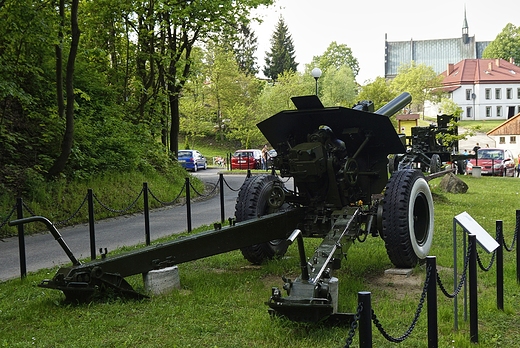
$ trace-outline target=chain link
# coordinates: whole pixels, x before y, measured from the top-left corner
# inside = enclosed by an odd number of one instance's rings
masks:
[[[431,266],[428,266],[427,270],[427,274],[424,285],[420,300],[415,313],[414,318],[410,326],[402,336],[396,338],[391,336],[387,333],[378,319],[374,311],[372,311],[372,320],[379,331],[388,341],[395,343],[399,343],[403,341],[410,336],[417,323],[424,305],[425,300],[431,275]]]
[[[88,199],[88,193],[84,198],[82,202],[75,212],[68,218],[59,222],[55,223],[56,226],[60,226],[65,224],[74,218],[79,212],[87,201]]]
[[[518,234],[518,230],[520,227],[520,214],[517,214],[517,217],[515,226],[515,230],[512,243],[510,247],[507,246],[505,242],[504,235],[502,232],[502,243],[501,243],[504,247],[506,251],[511,252],[515,249],[514,248],[517,238]]]
[[[167,206],[175,204],[185,190],[185,185],[183,185],[179,193],[172,201],[168,202],[161,201],[161,200],[157,198],[153,192],[149,189],[148,190],[148,191],[152,197],[153,198],[162,205]]]
[[[7,215],[5,219],[0,223],[0,228],[1,228],[9,221],[11,217],[14,213],[16,210],[16,204],[14,204],[11,210]]]
[[[363,307],[362,303],[358,303],[358,307],[355,316],[354,314],[354,319],[350,326],[350,328],[348,336],[346,340],[346,344],[345,344],[344,348],[349,348],[352,343],[354,337],[357,329],[360,318],[361,312],[363,311]]]
[[[480,258],[478,251],[477,252],[477,259],[480,269],[485,272],[488,272],[491,268],[494,262],[496,254],[496,251],[493,251],[492,256],[490,260],[490,262],[488,266],[486,267],[484,267]]]
[[[190,181],[190,186],[197,195],[203,197],[208,197],[212,196],[215,192],[218,186],[217,183],[213,184],[207,184],[213,186],[212,190],[206,194],[202,193],[201,193],[193,186],[191,182]]]
[[[464,265],[463,273],[462,273],[460,281],[454,293],[452,294],[448,293],[443,284],[438,273],[437,274],[437,283],[439,287],[445,296],[449,298],[455,298],[461,290],[466,278],[471,252],[471,248],[472,244],[471,239],[468,243],[468,246],[466,255]]]
[[[223,179],[223,180],[225,184],[231,191],[236,192],[240,190],[240,188],[237,189],[233,189],[228,183],[225,178],[224,176]]]
[[[109,211],[115,213],[123,213],[127,211],[133,207],[137,202],[143,193],[143,189],[142,188],[139,194],[133,202],[127,207],[123,209],[119,210],[111,208],[106,205],[99,200],[95,194],[93,194],[93,198],[104,208]]]

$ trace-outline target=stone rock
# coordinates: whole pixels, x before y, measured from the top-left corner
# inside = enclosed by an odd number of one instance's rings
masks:
[[[442,189],[447,192],[452,193],[466,193],[468,189],[468,185],[467,184],[452,173],[447,173],[442,179],[439,185],[441,189]]]

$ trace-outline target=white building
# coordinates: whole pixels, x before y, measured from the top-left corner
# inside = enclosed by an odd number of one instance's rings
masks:
[[[443,83],[445,91],[449,93],[450,98],[463,109],[461,120],[506,120],[520,112],[520,67],[503,59],[465,59],[456,64],[448,64],[447,70],[442,73],[444,77]]]

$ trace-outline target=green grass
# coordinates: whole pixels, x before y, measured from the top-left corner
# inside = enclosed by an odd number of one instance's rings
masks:
[[[344,347],[349,328],[308,325],[268,317],[266,304],[272,286],[283,286],[282,275],[294,279],[299,273],[297,247],[292,245],[283,259],[272,261],[260,267],[253,267],[236,251],[179,265],[182,290],[140,301],[113,300],[106,302],[93,302],[87,305],[67,305],[61,292],[36,287],[42,279],[52,277],[57,269],[46,270],[30,275],[24,280],[16,280],[0,283],[0,320],[1,324],[0,347],[204,347]],[[341,269],[334,274],[339,278],[339,311],[355,312],[358,291],[371,291],[373,310],[389,334],[395,337],[402,335],[410,324],[418,304],[425,276],[424,268],[416,267],[411,283],[384,277],[384,270],[391,267],[381,238],[368,238],[365,243],[355,243],[350,249]],[[467,194],[451,194],[443,192],[437,187],[440,179],[430,181],[435,202],[435,235],[431,255],[436,255],[441,277],[447,289],[452,289],[453,280],[452,229],[454,216],[465,210],[494,237],[496,220],[503,220],[506,243],[510,245],[515,229],[515,210],[519,209],[520,181],[514,178],[465,177],[460,177],[470,186]],[[462,321],[462,297],[459,302],[459,331],[453,331],[453,303],[438,290],[439,347],[514,347],[520,339],[520,333],[517,328],[520,311],[518,300],[519,286],[516,282],[514,253],[505,253],[505,311],[496,310],[495,283],[495,267],[489,272],[478,271],[479,321],[479,345],[469,344],[469,322]],[[409,338],[399,345],[403,347],[427,347],[426,306],[417,325]],[[398,346],[385,340],[374,327],[373,332],[374,347],[393,347]],[[306,249],[308,254],[320,243],[322,239],[305,239]],[[141,275],[127,278],[135,288],[142,289]],[[479,253],[483,263],[488,264],[490,257],[479,247]],[[357,334],[352,347],[359,346]]]
[[[162,202],[170,202],[178,196],[185,184],[185,178],[190,174],[180,166],[175,165],[168,174],[155,172],[145,174],[137,172],[99,175],[89,181],[70,182],[59,180],[52,182],[43,182],[22,198],[25,207],[23,211],[24,218],[35,214],[44,216],[59,227],[88,222],[88,205],[85,199],[87,195],[88,189],[92,189],[94,196],[94,215],[96,220],[144,211],[143,195],[139,196],[143,189],[143,183],[147,183],[149,191]],[[17,227],[11,227],[6,224],[1,225],[9,216],[16,203],[16,197],[5,194],[0,197],[0,238],[17,234]],[[38,232],[45,228],[40,224],[25,224],[24,229],[27,234]],[[191,177],[190,182],[199,192],[203,191],[203,183],[195,177]],[[163,205],[149,194],[150,208],[157,208]],[[8,220],[13,220],[17,217],[15,210]],[[185,195],[185,190],[180,196],[180,203]]]

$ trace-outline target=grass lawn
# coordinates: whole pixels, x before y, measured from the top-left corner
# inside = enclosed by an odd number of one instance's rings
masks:
[[[43,270],[24,279],[0,283],[0,347],[303,347],[344,347],[349,328],[302,324],[269,317],[264,302],[268,300],[272,286],[282,287],[281,275],[293,279],[299,275],[298,252],[294,244],[283,259],[272,261],[262,266],[252,266],[236,251],[179,265],[179,269],[182,288],[169,294],[138,301],[116,299],[84,305],[65,304],[63,293],[36,287],[42,279],[52,277],[57,269]],[[387,332],[394,337],[402,336],[409,327],[417,308],[425,277],[425,269],[418,266],[410,277],[385,276],[384,270],[391,267],[382,239],[369,237],[365,243],[355,243],[348,252],[348,258],[334,275],[339,278],[339,311],[354,312],[357,306],[357,292],[371,291],[373,309]],[[435,229],[434,244],[430,254],[437,257],[438,270],[443,283],[448,290],[453,289],[453,258],[452,239],[453,217],[465,210],[494,237],[496,220],[503,220],[506,243],[510,246],[514,234],[516,209],[520,209],[520,181],[516,178],[487,177],[477,178],[459,176],[470,186],[467,194],[451,194],[443,192],[438,188],[439,178],[430,182],[435,202]],[[496,310],[496,295],[495,266],[488,272],[478,271],[479,321],[479,345],[469,343],[469,323],[462,319],[462,297],[459,302],[459,330],[454,332],[453,302],[438,291],[439,347],[515,347],[520,340],[518,325],[520,305],[517,299],[520,287],[516,282],[514,253],[505,252],[505,311]],[[404,347],[427,347],[426,305],[411,335],[399,346]],[[389,342],[373,327],[373,347],[394,347],[398,345]],[[307,254],[320,243],[322,239],[305,239]],[[136,289],[143,290],[141,276],[127,278]],[[482,264],[487,265],[492,258],[478,247]],[[459,264],[463,258],[464,250],[458,249]],[[357,334],[351,347],[359,346]],[[462,231],[457,232],[462,240]]]

